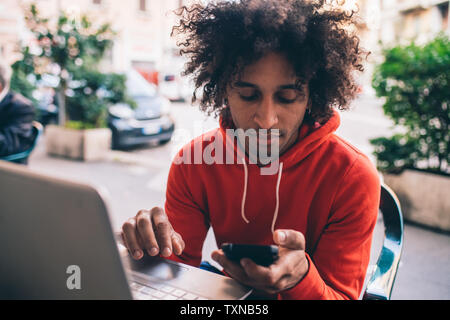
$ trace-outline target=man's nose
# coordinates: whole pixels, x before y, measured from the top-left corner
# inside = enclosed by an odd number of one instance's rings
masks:
[[[267,98],[263,100],[261,104],[256,111],[255,115],[254,116],[254,120],[259,127],[259,128],[264,129],[269,129],[271,128],[278,123],[278,118],[276,110],[276,107],[271,98]]]

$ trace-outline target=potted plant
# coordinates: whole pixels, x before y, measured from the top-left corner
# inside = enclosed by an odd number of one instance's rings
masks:
[[[48,125],[45,131],[47,154],[82,160],[95,160],[102,159],[110,148],[111,142],[111,132],[107,125],[107,110],[109,105],[120,102],[130,102],[125,93],[125,76],[112,73],[102,73],[98,67],[106,52],[112,45],[114,33],[111,29],[109,24],[96,25],[86,16],[77,17],[61,12],[56,22],[52,24],[50,20],[40,16],[35,5],[31,5],[25,16],[27,26],[34,37],[35,41],[22,47],[22,59],[13,64],[13,73],[12,83],[21,88],[26,88],[29,94],[30,87],[48,86],[53,87],[55,94],[54,102],[58,107],[58,125]]]
[[[385,61],[377,66],[374,73],[372,83],[378,97],[385,97],[384,113],[402,128],[403,132],[388,138],[382,137],[370,140],[375,147],[378,168],[383,172],[384,180],[397,193],[403,208],[405,219],[450,232],[450,199],[448,195],[450,188],[450,59],[450,42],[447,36],[440,34],[432,41],[422,46],[413,43],[384,50]]]

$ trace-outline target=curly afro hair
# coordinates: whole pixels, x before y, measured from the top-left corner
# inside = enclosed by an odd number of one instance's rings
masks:
[[[349,104],[356,94],[357,88],[354,71],[363,71],[362,59],[369,54],[361,48],[359,38],[349,29],[357,23],[354,11],[349,12],[338,10],[325,0],[241,0],[208,2],[207,5],[195,4],[188,8],[184,6],[175,12],[180,18],[179,24],[173,27],[171,35],[180,37],[177,44],[180,48],[180,54],[189,57],[182,75],[193,77],[195,88],[192,99],[192,103],[200,100],[200,109],[210,115],[223,116],[225,121],[230,118],[229,109],[225,107],[227,85],[239,78],[245,67],[255,62],[269,52],[277,52],[283,54],[295,69],[299,89],[304,84],[309,85],[311,111],[306,121],[324,123],[331,117],[334,107],[341,109],[348,109]],[[200,99],[196,96],[198,88],[203,88]]]

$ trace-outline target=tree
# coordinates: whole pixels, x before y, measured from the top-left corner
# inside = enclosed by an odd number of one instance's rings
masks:
[[[31,93],[38,83],[46,76],[57,77],[58,83],[55,89],[59,112],[59,124],[65,127],[67,119],[78,122],[78,127],[101,127],[106,125],[107,104],[123,101],[129,102],[125,92],[125,77],[117,74],[105,74],[98,71],[98,66],[108,49],[112,46],[114,33],[108,23],[96,26],[85,14],[80,17],[69,16],[66,12],[61,12],[56,22],[52,24],[49,19],[41,17],[35,4],[32,4],[25,14],[25,18],[28,28],[36,39],[33,43],[22,46],[21,51],[23,58],[12,65],[14,71],[11,83],[13,88],[32,98]]]
[[[375,146],[378,168],[387,171],[400,171],[407,168],[417,169],[444,174],[450,174],[450,72],[450,42],[447,36],[441,34],[432,41],[423,46],[418,46],[414,42],[407,46],[397,46],[393,48],[384,50],[385,61],[376,67],[373,78],[372,83],[378,97],[385,97],[384,113],[392,119],[398,125],[403,126],[407,132],[403,134],[397,134],[390,138],[382,138],[372,139],[371,143]]]

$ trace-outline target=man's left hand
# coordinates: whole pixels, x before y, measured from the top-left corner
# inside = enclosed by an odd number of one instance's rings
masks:
[[[212,258],[222,266],[225,272],[238,281],[246,285],[270,295],[273,295],[285,290],[292,288],[301,281],[306,274],[309,268],[308,261],[305,255],[305,239],[302,233],[294,230],[276,230],[274,233],[274,241],[279,247],[279,258],[271,265],[267,267],[259,265],[247,258],[241,259],[240,264],[234,263],[227,258],[222,250],[215,250],[212,254]]]

